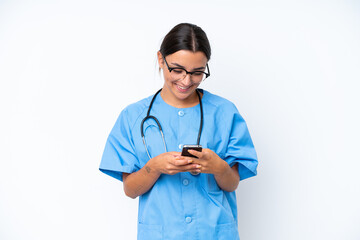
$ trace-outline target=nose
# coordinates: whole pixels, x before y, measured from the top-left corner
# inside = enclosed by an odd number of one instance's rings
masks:
[[[181,82],[186,86],[191,85],[191,75],[190,74],[186,74],[184,78]]]

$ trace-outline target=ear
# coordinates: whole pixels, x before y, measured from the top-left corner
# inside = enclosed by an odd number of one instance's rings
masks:
[[[157,52],[158,63],[160,68],[163,68],[164,66],[164,60],[160,51]]]

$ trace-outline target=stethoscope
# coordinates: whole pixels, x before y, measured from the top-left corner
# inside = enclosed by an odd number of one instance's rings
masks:
[[[158,126],[160,133],[161,134],[165,150],[166,153],[167,151],[167,149],[165,141],[164,136],[161,125],[157,118],[154,116],[150,115],[150,112],[154,101],[156,97],[161,91],[163,89],[159,89],[161,90],[158,90],[152,99],[147,113],[147,116],[142,120],[141,125],[141,135],[145,149],[150,160],[151,158],[150,153],[149,153],[146,142],[143,129],[144,122],[149,119],[153,119],[156,123]],[[200,141],[201,134],[203,125],[203,113],[202,102],[200,94],[198,89],[196,89],[196,93],[197,93],[199,99],[201,115],[199,131],[198,130],[197,145],[199,145]]]

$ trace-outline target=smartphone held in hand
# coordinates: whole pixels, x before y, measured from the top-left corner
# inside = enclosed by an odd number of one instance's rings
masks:
[[[197,151],[202,152],[202,146],[200,145],[192,145],[187,144],[183,145],[181,156],[185,156],[197,158],[197,157],[189,153],[188,150],[193,150]]]

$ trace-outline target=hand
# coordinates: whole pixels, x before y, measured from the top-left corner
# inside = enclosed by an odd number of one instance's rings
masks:
[[[179,152],[167,152],[159,155],[155,157],[150,160],[149,161],[147,165],[150,169],[150,171],[153,170],[159,173],[170,174],[168,175],[173,175],[180,172],[195,171],[201,167],[199,164],[193,164],[194,158],[192,158],[182,159]]]
[[[180,160],[193,160],[194,165],[195,164],[199,164],[201,167],[195,172],[210,173],[216,175],[214,176],[219,176],[224,174],[229,168],[226,162],[217,155],[216,153],[209,149],[202,149],[202,153],[195,150],[188,150],[190,154],[191,154],[195,156],[199,158],[187,157],[181,156]]]

